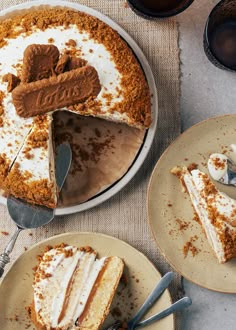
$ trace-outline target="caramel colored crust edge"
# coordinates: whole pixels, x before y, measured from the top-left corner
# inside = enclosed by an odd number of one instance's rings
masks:
[[[32,322],[35,326],[37,330],[47,330],[45,325],[44,327],[40,322],[38,322],[35,309],[34,307],[34,303],[33,303],[29,306],[28,311],[29,309],[29,316]]]
[[[119,258],[117,257],[108,257],[105,264],[103,270],[102,268],[102,273],[100,278],[95,282],[94,287],[98,287],[99,289],[99,283],[102,279],[104,275],[105,272],[109,266],[109,263],[113,261],[114,258],[118,260],[120,264],[116,267],[119,267],[119,272],[116,276],[116,281],[113,287],[113,289],[111,293],[110,292],[110,297],[102,316],[99,322],[98,328],[95,330],[99,330],[106,318],[109,313],[111,304],[117,288],[121,277],[123,273],[124,266],[124,262]],[[93,300],[96,295],[96,288],[94,292],[93,291],[91,292],[92,298],[87,308],[81,316],[82,319],[78,326],[74,329],[81,330],[87,328],[89,325],[86,324],[86,320],[89,316],[89,310],[93,302]]]

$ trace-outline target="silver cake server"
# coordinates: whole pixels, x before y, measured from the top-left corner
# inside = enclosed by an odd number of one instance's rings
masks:
[[[0,256],[0,278],[3,274],[5,265],[11,261],[9,256],[13,249],[20,232],[25,229],[34,229],[47,224],[54,218],[55,214],[55,209],[50,209],[46,207],[36,205],[32,205],[24,201],[15,198],[10,195],[7,200],[7,206],[9,214],[15,223],[17,228],[14,234],[8,243],[4,251]],[[72,153],[69,144],[62,144],[57,147],[55,165],[56,163],[56,171],[55,173],[58,190],[60,191],[63,185],[70,168],[72,157]]]
[[[228,157],[227,162],[227,171],[225,175],[218,181],[224,184],[231,185],[232,185],[236,186],[236,166]]]
[[[212,154],[209,159],[208,164],[208,169],[211,176],[214,180],[226,185],[231,185],[236,186],[236,166],[226,155],[216,154]],[[224,167],[214,168],[214,158],[218,159],[217,158],[217,156],[222,163],[223,164],[225,164]],[[226,162],[227,163],[223,163],[221,158],[219,157],[223,157]],[[213,159],[213,167],[212,165],[212,158]],[[213,172],[212,168],[212,166],[214,170]]]

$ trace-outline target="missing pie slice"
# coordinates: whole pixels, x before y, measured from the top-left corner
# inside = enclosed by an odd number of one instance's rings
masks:
[[[207,174],[204,173],[197,169],[194,169],[190,171],[184,167],[176,167],[170,171],[179,178],[184,188],[188,193],[191,199],[193,207],[197,213],[207,237],[208,241],[220,263],[223,263],[231,259],[236,257],[236,201],[217,189],[216,187],[211,181]]]
[[[92,249],[87,247],[78,249],[76,246],[66,246],[63,244],[53,248],[43,254],[35,274],[33,287],[34,291],[34,300],[30,312],[31,319],[38,329],[51,329],[58,330],[85,329],[98,330],[104,321],[109,312],[109,308],[123,271],[124,263],[119,257],[104,257],[100,259],[96,259],[96,252]]]

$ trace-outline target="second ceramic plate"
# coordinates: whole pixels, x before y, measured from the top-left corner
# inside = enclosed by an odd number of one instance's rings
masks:
[[[69,244],[77,246],[90,246],[98,251],[99,257],[116,255],[124,259],[125,265],[125,275],[128,280],[126,285],[121,283],[119,286],[111,307],[111,312],[104,325],[104,327],[114,322],[114,319],[129,319],[142,304],[160,279],[161,275],[145,256],[135,249],[126,243],[118,239],[101,234],[93,233],[68,233],[53,237],[39,243],[31,248],[20,257],[13,265],[3,280],[0,286],[0,324],[5,326],[3,330],[35,329],[29,320],[25,308],[32,303],[33,295],[32,283],[33,279],[33,272],[32,268],[37,265],[37,255],[42,254],[46,246],[59,244],[63,242]],[[174,319],[172,314],[166,318],[146,327],[147,330],[174,330]],[[172,303],[167,289],[146,316],[149,316],[168,307]]]
[[[198,164],[199,169],[208,173],[207,168],[207,161],[210,154],[223,152],[234,158],[233,154],[230,150],[230,145],[235,143],[236,129],[236,115],[228,115],[209,119],[194,126],[185,132],[167,149],[158,162],[153,172],[149,185],[147,201],[148,217],[152,232],[157,243],[163,254],[171,265],[181,274],[189,280],[201,286],[212,290],[229,293],[236,293],[236,259],[223,264],[219,264],[210,247],[199,223],[194,220],[194,212],[188,195],[182,192],[179,180],[169,172],[176,165],[183,165],[187,166],[193,163]],[[217,184],[218,188],[236,200],[236,188]]]

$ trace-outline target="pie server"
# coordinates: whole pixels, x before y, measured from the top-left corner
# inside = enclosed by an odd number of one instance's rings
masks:
[[[236,166],[228,157],[227,159],[227,170],[225,174],[218,180],[217,181],[226,185],[231,185],[236,186]]]
[[[5,265],[11,261],[9,256],[13,249],[16,241],[20,232],[24,229],[33,229],[48,224],[54,218],[55,214],[55,209],[50,209],[46,207],[36,205],[32,205],[26,202],[16,198],[9,196],[7,200],[7,206],[9,214],[15,223],[17,228],[14,234],[8,243],[4,251],[0,256],[0,278],[3,274]],[[58,146],[56,152],[57,150],[56,159],[56,169],[55,173],[58,190],[60,191],[63,185],[71,165],[72,155],[71,149],[69,145],[65,143]]]

